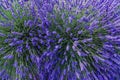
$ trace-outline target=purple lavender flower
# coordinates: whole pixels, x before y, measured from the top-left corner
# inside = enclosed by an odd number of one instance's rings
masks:
[[[120,50],[120,39],[119,35],[120,23],[119,17],[120,19],[120,1],[118,0],[108,0],[110,1],[104,0],[65,0],[61,1],[57,0],[50,0],[50,2],[46,2],[49,0],[40,1],[38,0],[34,0],[37,6],[38,12],[39,10],[41,11],[37,13],[40,14],[43,12],[47,13],[45,16],[39,17],[45,19],[49,22],[50,25],[48,25],[49,29],[52,33],[51,40],[52,38],[53,42],[44,53],[41,57],[40,62],[39,68],[40,75],[42,79],[40,80],[117,80],[120,74],[120,66],[119,62],[120,60],[120,54],[119,56]],[[52,5],[52,10],[54,11],[50,11],[45,8],[45,10],[44,11],[38,8],[41,6],[36,3],[38,3],[50,7],[47,5],[45,5],[45,3],[51,5]]]

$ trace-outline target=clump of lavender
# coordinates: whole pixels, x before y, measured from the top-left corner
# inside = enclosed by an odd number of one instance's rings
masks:
[[[48,1],[46,0],[42,2],[42,1],[35,0],[38,8],[37,9],[41,11],[39,8],[41,6],[37,4],[38,3],[44,5],[46,9],[47,16],[43,17],[46,18],[49,22],[49,29],[51,33],[51,39],[55,42],[48,46],[48,47],[45,53],[41,56],[40,60],[39,73],[40,71],[41,80],[117,80],[120,74],[120,54],[119,56],[120,50],[120,35],[119,31],[120,27],[120,1],[118,0],[108,0],[110,1],[104,0],[66,0],[62,1],[56,0],[50,0],[50,2],[46,2]],[[42,14],[39,11],[38,14]]]
[[[38,74],[37,66],[39,61],[39,57],[49,44],[50,42],[49,37],[49,33],[47,29],[47,22],[44,22],[39,19],[38,20],[37,11],[34,5],[33,6],[33,2],[19,1],[16,0],[12,1],[6,0],[2,0],[4,1],[0,1],[0,79],[5,80],[36,80],[40,79],[39,75]]]

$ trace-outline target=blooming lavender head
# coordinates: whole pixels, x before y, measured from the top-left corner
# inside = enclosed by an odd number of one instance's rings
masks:
[[[37,65],[39,61],[39,57],[49,44],[51,42],[49,39],[49,32],[47,28],[47,24],[39,19],[38,18],[37,12],[34,5],[33,6],[33,2],[27,2],[23,0],[21,1],[22,0],[17,1],[17,0],[14,1],[10,0],[12,1],[2,0],[4,1],[0,1],[0,74],[3,73],[0,76],[0,79],[5,79],[16,80],[20,79],[21,80],[30,80],[30,79],[34,80],[38,80],[39,78],[38,74]],[[2,75],[7,74],[10,75],[9,79],[8,78],[8,76],[4,76]],[[4,73],[3,71],[4,69]]]
[[[40,66],[45,66],[40,68],[40,74],[43,80],[94,80],[113,80],[117,79],[120,74],[120,62],[119,64],[120,58],[119,52],[120,50],[120,36],[119,31],[120,27],[120,19],[119,21],[120,15],[120,1],[118,0],[108,0],[110,1],[104,0],[89,0],[85,1],[81,0],[66,0],[62,1],[56,0],[51,0],[51,2],[50,3],[45,0],[47,4],[52,5],[53,9],[52,10],[54,11],[48,12],[50,11],[46,10],[47,16],[43,17],[47,19],[50,24],[49,29],[52,33],[51,39],[55,41],[49,46],[47,50],[41,58],[40,62]],[[41,1],[35,0],[36,3],[42,3]],[[37,5],[39,11],[39,5]],[[38,12],[38,14],[42,14],[40,13]]]

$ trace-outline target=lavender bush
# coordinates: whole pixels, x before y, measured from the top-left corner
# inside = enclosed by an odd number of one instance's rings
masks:
[[[1,14],[0,23],[0,71],[1,69],[0,75],[0,79],[5,80],[3,79],[10,80],[32,80],[36,80],[40,79],[38,75],[38,73],[37,66],[39,57],[49,44],[46,40],[46,39],[49,40],[47,30],[47,28],[41,27],[42,23],[36,14],[36,10],[35,10],[34,6],[31,5],[31,3],[29,3],[22,1],[9,1],[5,0],[0,2],[0,16]],[[7,76],[5,75],[9,75],[9,77]],[[46,25],[45,23],[44,26]]]
[[[15,0],[4,0],[0,2],[0,79],[5,80],[119,80],[120,76],[120,32],[119,34],[120,28],[120,1],[118,0],[62,0],[19,0],[21,1]]]
[[[119,60],[119,50],[120,46],[119,35],[119,26],[120,26],[119,22],[120,11],[119,7],[120,7],[119,1],[114,0],[108,0],[110,1],[104,0],[97,1],[91,0],[87,1],[77,0],[66,0],[62,2],[58,1],[51,0],[51,2],[41,2],[37,0],[34,2],[44,5],[48,13],[48,15],[44,18],[47,18],[50,24],[49,27],[50,32],[52,32],[52,36],[54,36],[50,39],[54,40],[53,42],[44,54],[45,55],[41,57],[40,64],[40,72],[42,79],[40,80],[116,80],[120,73]],[[38,10],[40,10],[39,7],[41,5],[36,5],[38,6]],[[49,12],[48,10],[54,10]]]

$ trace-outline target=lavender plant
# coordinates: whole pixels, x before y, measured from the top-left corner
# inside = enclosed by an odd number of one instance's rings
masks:
[[[50,23],[49,28],[50,32],[52,32],[52,36],[51,39],[55,41],[50,45],[49,46],[47,50],[41,58],[40,61],[40,69],[41,80],[115,80],[119,80],[120,70],[120,62],[119,64],[120,57],[119,53],[120,45],[120,38],[119,34],[120,24],[119,25],[120,19],[119,21],[120,15],[120,1],[118,0],[108,0],[110,1],[104,0],[66,0],[62,1],[56,0],[51,0],[51,2],[47,2],[47,0],[41,1],[35,0],[35,2],[41,4],[43,3],[44,6],[46,6],[46,12],[48,12],[47,16],[46,17]],[[49,9],[51,5],[53,9]],[[53,10],[49,12],[48,10]],[[37,5],[38,7],[41,5]]]
[[[37,66],[39,59],[39,57],[49,44],[46,40],[46,39],[50,42],[48,37],[47,24],[39,19],[38,20],[37,12],[34,5],[31,5],[32,2],[20,1],[16,0],[12,1],[2,0],[4,1],[0,1],[0,79],[5,80],[36,80],[40,79],[38,73]],[[44,27],[41,26],[44,25]],[[46,29],[45,27],[46,25]]]

